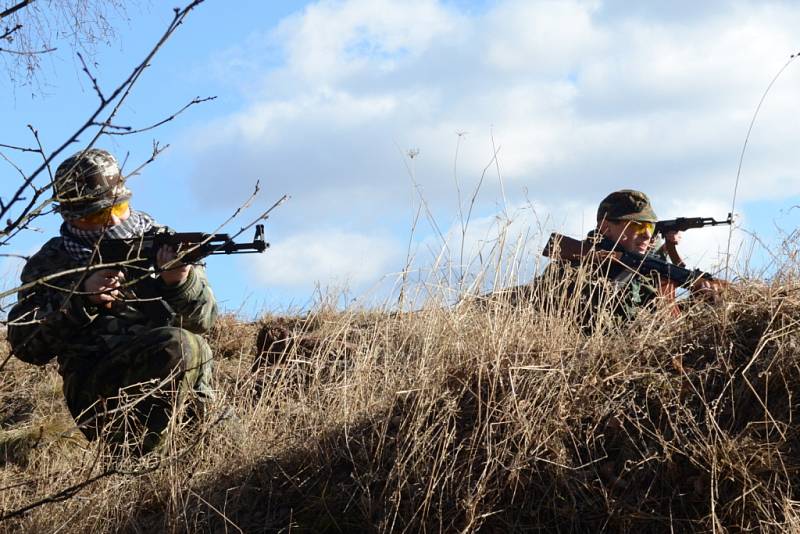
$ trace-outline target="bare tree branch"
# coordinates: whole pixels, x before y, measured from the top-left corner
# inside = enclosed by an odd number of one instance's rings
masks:
[[[150,164],[165,150],[170,146],[169,144],[161,146],[158,141],[154,140],[152,150],[151,156],[144,162],[137,167],[132,171],[125,176],[126,181],[132,177],[138,175],[141,171],[145,167]],[[122,167],[124,169],[124,162]]]
[[[26,7],[35,0],[24,0],[8,8],[2,12],[0,12],[0,20]]]
[[[118,130],[122,131],[107,131],[106,135],[115,135],[120,136],[140,133],[154,129],[174,119],[191,106],[213,100],[217,98],[216,96],[204,97],[206,98],[197,97],[173,114],[166,118],[150,126],[139,129],[133,129],[128,126],[118,126],[110,124],[95,124],[99,126]]]
[[[23,180],[26,177],[25,172],[14,162],[8,157],[4,153],[0,152],[0,157],[1,157],[18,172]],[[4,206],[2,198],[0,199],[0,207]]]
[[[23,56],[29,56],[40,55],[53,52],[57,50],[56,48],[46,48],[38,50],[14,50],[0,47],[0,53],[8,53]]]
[[[98,84],[97,78],[91,74],[85,61],[82,54],[78,51],[77,55],[82,65],[82,69],[86,74],[89,78],[96,93],[97,93],[100,100],[101,104],[105,104],[106,100]]]
[[[36,142],[38,150],[36,152],[40,154],[44,160],[43,164],[48,173],[50,180],[50,187],[53,183],[53,175],[51,167],[46,158],[44,148],[41,142],[38,129],[29,124],[27,126],[33,135]]]
[[[4,60],[0,70],[4,70],[12,85],[39,85],[41,76],[46,76],[40,69],[43,55],[48,55],[63,47],[71,52],[82,52],[85,57],[94,55],[99,44],[110,44],[117,35],[116,25],[119,19],[127,18],[127,11],[139,3],[147,3],[151,0],[48,0],[44,2],[5,0],[2,5],[15,4],[3,11],[5,15],[0,18],[3,24],[0,33],[6,41],[15,43],[13,47],[0,50],[0,59]]]
[[[6,253],[4,254],[0,254],[0,257],[15,258],[24,259],[22,260],[28,261],[30,258],[30,256],[21,255],[21,254]]]
[[[188,14],[205,0],[194,0],[183,8],[175,8],[175,14],[171,22],[158,41],[145,58],[132,72],[97,108],[81,127],[77,129],[64,143],[44,158],[44,162],[30,174],[0,211],[0,220],[8,218],[9,210],[22,198],[23,193],[36,178],[70,145],[76,142],[79,136],[98,123],[103,124],[110,124],[129,95],[132,88],[149,65],[151,60],[182,23]],[[29,218],[32,207],[38,200],[42,193],[34,195],[26,208],[15,218],[9,219],[5,229],[0,232],[0,237],[7,236],[10,228],[15,228],[23,224]],[[102,125],[92,138],[85,148],[91,148],[100,136],[108,133]],[[106,120],[98,121],[98,117],[114,102],[116,102]]]
[[[12,40],[8,38],[14,33],[19,30],[23,28],[22,24],[16,24],[16,25],[10,28],[6,28],[5,32],[1,35],[0,36],[0,40],[7,40],[11,41]]]
[[[39,150],[32,148],[22,147],[0,143],[0,148],[5,148],[23,152],[36,152]]]
[[[5,239],[0,242],[0,246],[6,244],[17,234],[27,228],[34,218],[40,215],[50,202],[49,199],[38,206],[34,207],[40,197],[52,184],[52,174],[50,166],[47,162],[47,158],[36,128],[29,124],[27,126],[32,133],[38,148],[31,150],[31,152],[40,154],[45,163],[45,167],[50,177],[50,182],[47,187],[41,188],[37,188],[31,180],[27,185],[33,189],[33,196],[24,210],[23,214],[27,212],[28,216],[23,219],[15,223],[12,219],[7,220],[7,225],[5,229],[6,234]],[[0,208],[5,209],[6,205],[0,202]],[[23,182],[28,181],[23,173]],[[25,200],[22,196],[18,201]]]

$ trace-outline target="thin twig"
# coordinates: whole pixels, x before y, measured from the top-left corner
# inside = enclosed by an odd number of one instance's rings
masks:
[[[138,175],[143,169],[154,161],[162,152],[171,146],[168,144],[161,146],[158,141],[153,141],[151,156],[147,160],[142,163],[132,171],[125,176],[125,182],[132,177]],[[126,159],[127,162],[127,156]]]
[[[12,34],[19,30],[23,27],[22,24],[17,24],[11,28],[7,28],[5,32],[1,35],[0,36],[0,40],[5,40],[9,38]]]
[[[98,96],[102,105],[106,103],[106,99],[101,90],[98,84],[97,78],[91,74],[87,65],[81,53],[77,51],[77,55],[82,65],[82,70],[87,76],[90,80],[94,89]]]
[[[23,152],[37,152],[37,149],[32,148],[22,147],[0,143],[0,148],[6,148]]]
[[[7,253],[3,253],[5,254],[0,254],[0,257],[13,258],[18,258],[27,261],[30,259],[30,256],[27,256],[19,254]]]
[[[194,105],[217,99],[216,95],[203,98],[197,97],[177,111],[168,117],[152,125],[138,129],[134,129],[128,126],[118,126],[111,124],[104,124],[96,123],[97,126],[103,126],[107,128],[115,129],[120,131],[107,131],[106,134],[111,135],[120,136],[136,134],[151,130],[171,121],[190,107]]]
[[[216,233],[223,228],[233,220],[245,209],[250,205],[260,190],[257,182],[254,191],[244,204],[237,208],[231,216],[210,233],[206,239],[200,242],[184,251],[182,251],[172,260],[161,267],[160,271],[164,271],[169,270],[181,262],[182,259],[204,245],[214,239]],[[271,212],[289,199],[288,195],[284,194],[281,198],[276,201],[272,206],[253,219],[246,225],[233,235],[229,236],[229,240],[232,241],[259,222],[268,219]],[[223,242],[218,249],[222,249],[225,245]]]
[[[0,53],[7,53],[15,55],[25,56],[38,55],[45,54],[53,52],[58,49],[54,47],[50,48],[46,48],[39,50],[28,50],[24,51],[20,50],[14,50],[0,47]]]

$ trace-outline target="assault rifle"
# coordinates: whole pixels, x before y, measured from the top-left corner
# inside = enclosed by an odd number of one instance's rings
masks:
[[[554,232],[550,238],[542,253],[546,257],[557,258],[565,261],[574,262],[592,258],[598,261],[613,261],[633,271],[646,275],[657,275],[663,280],[670,280],[678,286],[689,287],[698,279],[714,280],[711,274],[695,269],[689,269],[672,264],[655,257],[617,249],[611,250],[600,248],[600,244],[591,238],[581,241]]]
[[[151,269],[156,267],[157,252],[165,245],[173,247],[177,253],[177,260],[184,263],[196,263],[209,255],[228,254],[262,253],[270,246],[264,239],[264,224],[256,224],[254,240],[248,243],[235,243],[234,238],[227,234],[209,234],[198,232],[179,233],[165,228],[159,228],[156,232],[129,239],[104,239],[99,242],[93,260],[94,264],[114,264],[141,271],[144,280]],[[142,313],[156,325],[169,325],[175,316],[174,309],[148,284],[122,289],[127,298],[110,304],[110,309],[115,309],[119,313],[128,313],[128,308],[132,308]]]
[[[256,224],[254,241],[246,243],[236,243],[229,234],[209,234],[198,232],[190,232],[182,233],[163,228],[153,233],[129,239],[104,239],[99,242],[95,263],[111,264],[115,263],[130,264],[147,268],[155,266],[157,252],[163,245],[169,245],[176,250],[179,261],[186,263],[195,263],[210,255],[257,253],[264,252],[269,246],[264,237],[264,224]]]
[[[685,231],[689,229],[701,228],[707,226],[715,226],[724,224],[731,225],[733,222],[733,214],[729,213],[726,220],[718,221],[710,217],[680,217],[675,219],[658,221],[655,227],[654,235],[660,234],[664,237],[667,232],[676,231]]]

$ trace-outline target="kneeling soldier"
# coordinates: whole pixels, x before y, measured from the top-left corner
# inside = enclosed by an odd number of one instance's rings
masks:
[[[22,284],[33,284],[20,292],[9,317],[8,336],[14,355],[26,362],[42,366],[57,356],[67,406],[87,439],[100,437],[115,445],[130,444],[138,454],[150,451],[163,443],[173,410],[188,401],[203,402],[211,398],[212,351],[201,335],[211,327],[217,316],[216,303],[202,266],[179,263],[175,250],[165,246],[158,253],[155,269],[144,270],[125,264],[94,268],[99,261],[98,249],[103,239],[142,237],[161,228],[152,217],[129,207],[130,194],[115,158],[105,150],[89,149],[71,156],[58,167],[54,180],[55,200],[63,220],[59,236],[51,239],[26,264],[21,274]]]

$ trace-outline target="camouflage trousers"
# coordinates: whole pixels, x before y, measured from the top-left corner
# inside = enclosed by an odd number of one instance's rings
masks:
[[[63,373],[63,390],[69,410],[87,439],[93,440],[100,436],[112,445],[126,445],[137,453],[144,453],[156,448],[164,442],[173,412],[182,407],[189,397],[195,402],[204,402],[211,399],[212,351],[203,338],[186,330],[175,327],[159,327],[125,339],[107,354],[97,354],[91,366]]]

